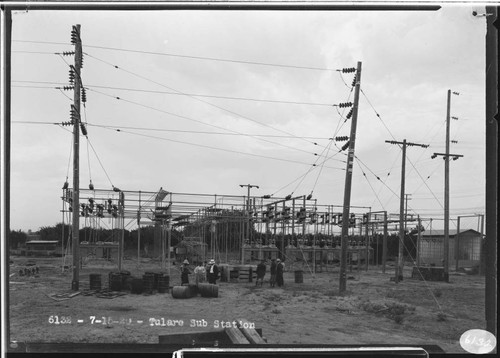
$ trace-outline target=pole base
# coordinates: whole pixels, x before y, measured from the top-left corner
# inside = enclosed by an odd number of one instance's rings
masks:
[[[79,289],[79,281],[77,281],[73,280],[72,282],[71,289],[74,291],[78,291]]]

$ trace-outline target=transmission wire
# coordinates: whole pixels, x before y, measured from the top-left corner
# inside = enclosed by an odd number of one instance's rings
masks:
[[[255,123],[274,130],[293,136],[298,139],[317,145],[316,143],[307,140],[301,137],[298,137],[291,133],[274,127],[269,125],[255,120],[248,117],[222,107],[196,97],[188,95],[180,91],[156,81],[155,81],[143,76],[115,65],[91,55],[86,54],[90,57],[107,64],[108,65],[142,79],[153,83],[166,88],[187,96],[195,100],[199,101],[208,105],[236,116]]]
[[[90,145],[99,163],[110,183],[113,188],[114,186],[110,178],[101,161],[95,149],[90,140],[90,139],[87,138],[88,142]]]
[[[212,124],[206,123],[202,121],[185,116],[166,111],[158,108],[153,107],[136,102],[120,97],[114,96],[98,91],[94,89],[88,89],[91,91],[97,93],[119,100],[126,102],[155,111],[173,116],[202,124],[208,126],[227,131],[231,132],[248,137],[253,138],[276,145],[309,154],[314,154],[310,152],[299,148],[298,148],[267,140],[265,139],[259,138],[253,135],[243,133]]]
[[[241,154],[246,155],[268,159],[288,162],[305,165],[310,165],[310,164],[298,161],[287,159],[273,157],[261,155],[250,153],[241,152],[233,150],[215,147],[193,143],[176,140],[168,138],[149,135],[122,130],[118,128],[119,129],[104,128],[106,129],[128,134],[150,138],[167,141],[195,146],[211,149],[223,151],[231,153]],[[341,168],[329,167],[327,168],[341,170]]]

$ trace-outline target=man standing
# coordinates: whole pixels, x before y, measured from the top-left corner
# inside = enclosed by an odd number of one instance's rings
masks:
[[[266,267],[265,260],[261,260],[261,261],[257,266],[256,272],[257,276],[256,283],[256,287],[258,284],[260,280],[260,282],[261,288],[263,284],[263,279],[265,275],[266,271]]]
[[[209,262],[209,264],[207,272],[208,282],[211,284],[216,284],[216,281],[218,277],[219,272],[218,267],[215,263],[215,260],[213,259],[212,258]]]
[[[189,284],[189,275],[190,271],[188,267],[189,263],[187,259],[185,259],[183,263],[183,265],[181,269],[181,285],[188,284]]]
[[[276,281],[277,265],[275,260],[274,257],[271,261],[270,272],[271,277],[270,278],[270,286],[273,287],[275,286]]]
[[[203,266],[202,262],[199,262],[197,266],[194,270],[196,284],[200,283],[204,283],[206,280],[206,270],[205,266]]]
[[[279,288],[280,287],[284,285],[283,271],[284,273],[284,266],[280,259],[277,259],[276,276],[276,282]]]

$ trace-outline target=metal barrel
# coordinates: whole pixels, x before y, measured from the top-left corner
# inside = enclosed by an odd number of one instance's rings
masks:
[[[149,275],[153,276],[153,289],[156,290],[157,290],[158,286],[158,279],[161,274],[162,273],[156,272],[145,272],[145,275]]]
[[[121,291],[122,287],[122,276],[120,273],[116,272],[110,272],[109,277],[109,289],[113,291]]]
[[[90,286],[90,290],[99,290],[102,288],[101,285],[102,281],[101,280],[101,274],[90,274],[89,276]]]
[[[158,291],[159,293],[163,293],[168,292],[169,288],[169,276],[167,275],[162,274],[162,275],[158,277]]]
[[[127,291],[131,291],[132,289],[132,283],[135,278],[129,275],[125,276],[122,275],[122,289]]]
[[[190,298],[192,297],[191,292],[192,294],[192,291],[189,286],[174,286],[171,293],[173,298],[177,298],[181,299]]]
[[[303,271],[301,270],[297,270],[293,273],[295,273],[295,283],[303,283]]]
[[[199,284],[198,287],[199,292],[202,297],[218,297],[218,286],[213,284]]]
[[[143,292],[143,280],[139,278],[132,278],[131,285],[131,293],[134,294],[142,294]]]
[[[198,287],[196,284],[189,284],[188,286],[190,290],[191,294],[191,297],[197,296],[199,292]]]
[[[143,276],[143,282],[144,292],[149,293],[153,293],[154,287],[154,277],[155,279],[154,273],[148,272],[146,272]]]
[[[121,270],[123,271],[119,271],[120,276],[121,274],[122,282],[122,288],[125,284],[125,282],[131,275],[131,273],[129,271]]]

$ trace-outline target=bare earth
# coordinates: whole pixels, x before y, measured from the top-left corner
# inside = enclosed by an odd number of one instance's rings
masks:
[[[347,294],[338,295],[338,267],[329,267],[327,272],[312,274],[304,270],[303,283],[294,283],[294,271],[285,272],[285,287],[271,289],[266,281],[261,289],[253,283],[219,283],[219,298],[196,297],[188,299],[174,299],[170,293],[147,295],[129,294],[111,299],[80,295],[58,302],[47,296],[52,293],[69,292],[71,287],[71,272],[61,273],[61,258],[38,258],[12,257],[10,284],[10,323],[11,341],[23,342],[124,343],[159,343],[159,335],[196,331],[220,330],[223,324],[243,318],[261,328],[264,338],[271,344],[366,344],[437,345],[448,353],[464,353],[459,344],[460,335],[470,329],[484,329],[484,276],[450,273],[450,282],[427,282],[411,279],[411,268],[406,268],[404,281],[397,284],[389,280],[395,270],[388,266],[385,275],[378,267],[370,267],[368,272],[354,270],[348,273]],[[108,262],[96,260],[81,269],[80,290],[89,289],[89,273],[102,273],[103,287],[107,287],[107,272],[116,271],[116,266]],[[139,278],[145,271],[159,271],[159,263],[145,258],[138,269],[136,260],[125,260],[123,268]],[[18,271],[28,261],[34,261],[40,270],[38,277],[19,276]],[[164,319],[161,323],[167,324],[169,320],[183,320],[183,327],[150,325],[150,318]],[[171,268],[170,286],[180,284],[180,275],[176,267]],[[114,322],[110,324],[91,322],[91,316],[111,318]],[[48,322],[56,317],[70,317],[72,323],[58,324]],[[192,320],[198,320],[202,327],[190,327]]]

